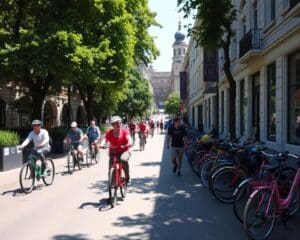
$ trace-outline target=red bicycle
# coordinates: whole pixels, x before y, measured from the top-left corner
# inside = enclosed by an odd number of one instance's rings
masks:
[[[109,170],[108,182],[109,198],[112,207],[116,206],[118,189],[120,189],[121,197],[125,199],[127,192],[127,187],[128,179],[126,179],[125,173],[122,165],[120,161],[120,160],[123,161],[128,162],[131,156],[131,152],[129,151],[124,151],[118,158],[118,154],[114,155],[113,163]],[[124,148],[124,146],[120,146],[120,147],[109,147],[112,149],[120,148]],[[102,148],[106,148],[108,147],[104,147]]]

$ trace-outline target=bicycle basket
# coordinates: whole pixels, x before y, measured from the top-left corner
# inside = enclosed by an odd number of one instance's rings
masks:
[[[120,157],[121,160],[124,161],[128,162],[131,156],[131,152],[130,151],[126,151],[122,153]]]

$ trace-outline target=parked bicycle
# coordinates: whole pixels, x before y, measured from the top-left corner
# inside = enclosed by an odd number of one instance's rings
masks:
[[[31,192],[32,192],[33,189],[35,184],[35,180],[40,181],[42,178],[42,180],[46,186],[48,186],[52,184],[54,180],[55,172],[55,167],[52,159],[48,157],[43,161],[41,160],[40,156],[35,155],[33,154],[29,154],[27,162],[23,164],[23,165],[20,171],[19,177],[19,181],[21,188],[22,191],[27,194]]]
[[[295,213],[299,209],[300,197],[300,188],[299,190],[300,182],[300,157],[296,155],[287,153],[282,153],[283,158],[291,157],[298,160],[298,168],[296,174],[293,179],[291,186],[287,194],[283,196],[280,192],[278,184],[279,177],[271,181],[271,183],[258,187],[258,189],[253,192],[247,202],[244,212],[244,228],[246,231],[248,236],[253,239],[267,239],[271,234],[275,224],[276,219],[280,218],[286,228],[286,222],[289,216]]]

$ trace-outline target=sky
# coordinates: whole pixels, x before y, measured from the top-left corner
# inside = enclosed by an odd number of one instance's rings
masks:
[[[162,26],[162,28],[156,27],[150,27],[150,34],[156,37],[155,43],[160,52],[160,56],[153,62],[153,68],[157,71],[171,71],[172,58],[173,52],[172,46],[175,40],[174,35],[178,28],[178,23],[181,19],[182,25],[181,32],[187,34],[187,30],[183,26],[189,22],[182,17],[183,13],[178,13],[177,0],[149,0],[149,6],[152,11],[157,13],[156,19]],[[188,42],[186,38],[186,44]]]

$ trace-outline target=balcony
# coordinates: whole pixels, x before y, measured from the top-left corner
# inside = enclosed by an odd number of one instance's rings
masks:
[[[248,31],[239,42],[239,53],[240,63],[244,63],[255,57],[260,55],[262,46],[261,29],[252,29]]]

